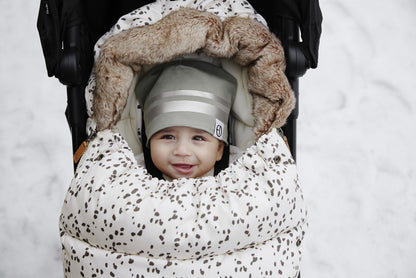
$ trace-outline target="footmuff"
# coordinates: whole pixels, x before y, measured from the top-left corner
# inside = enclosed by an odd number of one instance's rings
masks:
[[[60,231],[65,277],[266,277],[297,277],[300,269],[301,246],[306,226],[306,211],[301,190],[299,186],[296,165],[279,130],[294,107],[294,95],[284,74],[285,66],[283,49],[278,39],[268,30],[262,17],[245,1],[188,0],[184,1],[159,1],[140,8],[121,18],[115,26],[98,41],[95,50],[95,64],[86,93],[90,116],[88,124],[90,139],[88,146],[79,163],[63,204],[60,220]],[[134,90],[140,77],[152,67],[179,58],[191,58],[216,63],[234,76],[238,82],[236,99],[232,108],[230,130],[232,141],[242,152],[231,161],[228,167],[215,176],[168,181],[152,177],[145,168],[142,157],[140,108],[135,97]]]

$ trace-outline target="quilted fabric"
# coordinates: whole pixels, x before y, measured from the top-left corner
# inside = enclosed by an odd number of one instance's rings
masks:
[[[246,150],[241,157],[217,176],[197,179],[180,179],[169,182],[150,177],[142,166],[138,165],[128,145],[119,134],[107,130],[99,133],[84,155],[64,201],[60,223],[66,277],[91,277],[95,274],[106,277],[189,277],[206,275],[210,277],[262,277],[267,276],[296,277],[299,270],[300,258],[300,246],[306,225],[306,212],[301,191],[298,182],[296,166],[284,141],[275,130],[261,137],[256,144]]]

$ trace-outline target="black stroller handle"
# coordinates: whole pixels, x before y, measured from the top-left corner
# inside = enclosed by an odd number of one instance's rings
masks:
[[[319,44],[321,32],[322,14],[320,9],[318,0],[276,0],[272,1],[262,0],[251,0],[250,2],[257,12],[263,16],[268,24],[270,29],[281,41],[285,50],[286,66],[286,74],[296,97],[296,106],[287,120],[287,124],[282,128],[288,141],[293,158],[296,159],[296,149],[297,135],[296,130],[299,111],[299,77],[303,76],[308,69],[317,67]],[[303,38],[301,43],[300,36]]]

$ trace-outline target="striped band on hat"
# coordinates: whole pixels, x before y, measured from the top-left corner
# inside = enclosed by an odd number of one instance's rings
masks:
[[[206,62],[181,60],[182,61],[160,66],[152,70],[140,81],[136,87],[136,95],[143,109],[145,127],[148,140],[157,132],[165,128],[175,126],[184,126],[203,130],[211,134],[215,137],[227,143],[228,134],[227,129],[228,118],[234,98],[236,90],[236,80],[228,73],[221,68],[215,65]]]

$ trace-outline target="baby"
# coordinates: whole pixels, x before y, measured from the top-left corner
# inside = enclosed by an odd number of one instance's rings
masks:
[[[195,60],[184,59],[165,64],[155,66],[139,81],[135,89],[136,96],[143,110],[144,130],[144,151],[146,166],[149,172],[155,176],[162,177],[167,180],[179,178],[196,178],[214,174],[228,165],[228,119],[237,89],[237,82],[233,76],[218,66],[211,63]]]

